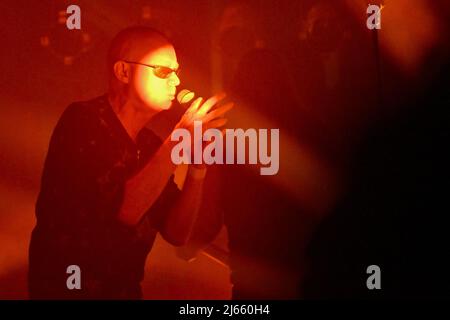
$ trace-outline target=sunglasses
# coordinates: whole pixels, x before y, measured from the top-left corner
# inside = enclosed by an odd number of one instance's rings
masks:
[[[123,60],[124,62],[141,65],[153,68],[153,72],[155,76],[162,79],[166,79],[173,73],[174,73],[178,76],[180,72],[180,68],[174,69],[167,67],[168,66],[151,65],[135,62]]]

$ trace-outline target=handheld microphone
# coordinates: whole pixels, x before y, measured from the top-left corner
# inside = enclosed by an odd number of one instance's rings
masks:
[[[194,92],[187,89],[184,89],[180,91],[177,96],[177,100],[180,104],[184,104],[188,103],[195,97],[195,93]]]

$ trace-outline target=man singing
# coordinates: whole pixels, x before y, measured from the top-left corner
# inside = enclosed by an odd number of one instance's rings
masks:
[[[186,243],[196,221],[206,169],[203,164],[190,165],[183,190],[179,191],[173,180],[175,166],[171,160],[171,151],[175,143],[168,138],[163,142],[145,126],[158,112],[170,108],[180,81],[177,74],[179,66],[174,48],[167,38],[155,30],[144,27],[132,27],[122,31],[113,39],[108,54],[108,67],[110,74],[109,90],[107,94],[89,101],[73,103],[65,110],[54,129],[44,167],[40,191],[36,205],[37,223],[32,233],[29,254],[29,290],[31,299],[138,299],[142,297],[140,283],[143,278],[145,261],[158,231],[171,244],[178,246]],[[203,121],[203,127],[216,128],[225,125],[224,113],[230,109],[230,104],[210,111],[224,96],[216,95],[204,102],[200,97],[192,103],[174,129],[183,128],[193,132],[195,120]],[[74,287],[68,282],[70,266],[79,267],[81,284]]]

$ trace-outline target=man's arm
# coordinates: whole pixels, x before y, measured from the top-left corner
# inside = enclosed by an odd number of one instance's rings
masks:
[[[126,182],[123,202],[118,215],[119,220],[128,225],[136,225],[141,219],[146,212],[155,202],[161,194],[174,171],[176,167],[171,158],[171,151],[173,147],[177,142],[172,142],[169,136],[148,163],[139,173]],[[202,179],[196,178],[189,174],[185,183],[184,190],[167,216],[167,220],[160,231],[167,241],[175,245],[181,245],[186,242],[196,218],[196,214],[198,210],[201,200]],[[210,127],[216,127],[226,123],[220,119],[222,115],[232,107],[232,104],[228,104],[209,113],[208,112],[217,102],[223,99],[223,95],[211,97],[201,106],[202,98],[197,99],[186,112],[180,121],[176,128],[186,128],[193,133],[193,124],[195,120],[200,120],[205,122]],[[190,173],[199,169],[190,169]]]
[[[133,177],[126,182],[123,202],[118,215],[118,219],[125,224],[132,226],[138,223],[149,208],[153,205],[164,189],[176,166],[173,163],[170,156],[173,143],[168,137],[155,154],[141,171],[140,171]]]
[[[197,218],[203,195],[203,183],[206,172],[206,168],[199,169],[192,166],[190,166],[188,172],[181,194],[167,216],[162,227],[161,233],[165,240],[176,246],[181,246],[187,243]]]
[[[170,155],[170,147],[172,143],[167,140],[160,148],[155,155],[141,171],[126,183],[124,200],[119,213],[119,220],[128,225],[136,225],[147,211],[156,201],[163,191],[175,169],[175,165],[171,162]],[[183,245],[187,240],[194,224],[201,203],[203,180],[206,169],[196,169],[190,166],[183,189],[168,213],[161,227],[160,231],[165,240],[176,246]]]

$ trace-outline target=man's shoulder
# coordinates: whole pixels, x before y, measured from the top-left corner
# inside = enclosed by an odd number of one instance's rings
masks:
[[[76,125],[77,127],[81,127],[96,122],[105,111],[108,106],[107,96],[103,95],[89,100],[84,101],[80,101],[74,102],[68,105],[64,110],[58,121],[58,126]]]
[[[63,113],[63,116],[84,116],[86,117],[98,115],[102,113],[109,106],[106,94],[98,97],[89,100],[81,101],[77,101],[72,103],[67,106]]]
[[[101,118],[102,110],[106,110],[108,104],[106,96],[101,96],[90,100],[74,102],[67,106],[59,118],[52,134],[52,140],[56,139],[60,140],[71,139],[81,140],[85,138],[93,135],[99,130],[101,123]]]

